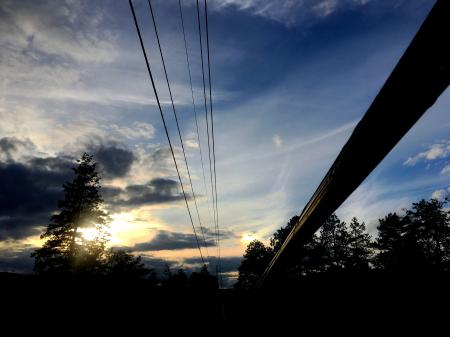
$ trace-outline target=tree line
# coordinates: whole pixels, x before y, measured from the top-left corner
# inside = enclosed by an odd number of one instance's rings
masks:
[[[334,213],[327,219],[318,232],[306,243],[297,247],[290,253],[283,272],[292,279],[304,279],[316,275],[329,275],[339,273],[360,273],[381,272],[393,275],[404,275],[410,273],[419,273],[426,274],[446,272],[450,270],[450,212],[446,207],[450,201],[448,196],[445,200],[421,200],[405,210],[402,214],[390,213],[378,221],[377,234],[374,238],[367,232],[365,223],[354,217],[349,224],[341,221]],[[269,245],[265,245],[261,241],[255,240],[248,245],[239,269],[238,283],[234,286],[239,289],[250,289],[254,288],[265,269],[299,219],[299,216],[293,216],[287,224],[276,231],[270,240]]]

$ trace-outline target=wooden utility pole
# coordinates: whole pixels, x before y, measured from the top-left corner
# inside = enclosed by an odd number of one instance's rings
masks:
[[[270,263],[259,282],[258,287],[270,285],[272,281],[283,282],[283,262],[293,246],[304,244],[324,222],[366,178],[417,121],[435,102],[450,83],[450,0],[438,0],[402,57],[362,119],[355,128],[351,136],[308,203],[303,210],[298,221]]]

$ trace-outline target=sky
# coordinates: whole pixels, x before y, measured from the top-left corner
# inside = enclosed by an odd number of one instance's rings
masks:
[[[4,1],[0,5],[0,271],[31,272],[33,263],[28,254],[43,243],[38,239],[62,195],[61,184],[73,177],[70,169],[84,151],[94,154],[102,177],[102,195],[111,218],[111,247],[124,247],[142,256],[148,265],[159,269],[166,262],[173,266],[197,267],[200,260],[193,233],[127,1]],[[430,0],[299,0],[209,0],[208,4],[218,201],[222,264],[228,280],[232,282],[246,246],[253,238],[268,242],[272,233],[301,211],[409,44],[434,3]],[[344,222],[355,216],[365,222],[370,233],[376,234],[377,220],[389,212],[400,211],[421,198],[444,198],[450,187],[450,94],[448,89],[363,183],[336,212]],[[198,116],[200,144],[197,137],[178,2],[152,0],[156,21],[201,217],[211,260],[217,255],[211,218],[211,199],[199,40],[197,29],[195,0],[182,0],[195,103]],[[134,0],[135,7],[184,184],[190,196],[187,175],[147,2]],[[203,151],[206,179],[204,184],[199,148]],[[188,204],[195,210],[191,197]]]

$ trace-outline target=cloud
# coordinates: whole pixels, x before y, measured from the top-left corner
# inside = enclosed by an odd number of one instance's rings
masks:
[[[238,274],[238,269],[244,257],[238,256],[237,257],[231,256],[226,257],[220,257],[220,267],[221,273],[220,273],[222,280],[224,288],[231,288],[237,280]],[[195,270],[200,269],[203,265],[202,260],[198,257],[193,257],[191,258],[185,258],[183,261],[183,265],[187,265],[190,269]],[[216,256],[210,256],[209,261],[208,269],[210,273],[215,273],[218,260]]]
[[[155,178],[144,184],[136,184],[127,186],[124,188],[110,187],[106,186],[102,190],[103,195],[108,204],[120,208],[144,206],[170,202],[175,202],[183,199],[184,198],[180,191],[178,182],[170,179],[162,178]]]
[[[52,212],[56,209],[57,201],[63,197],[63,183],[72,180],[73,176],[72,168],[75,164],[75,158],[70,155],[61,154],[57,156],[45,156],[39,157],[27,155],[30,149],[35,149],[35,145],[30,141],[10,137],[0,138],[0,240],[11,239],[19,239],[42,233],[42,227],[47,224]],[[104,173],[108,177],[120,177],[126,174],[135,158],[132,152],[122,148],[117,144],[101,144],[95,148],[94,155]],[[167,194],[168,187],[157,179],[153,184],[159,193]],[[139,194],[136,186],[132,186],[129,190],[133,198],[138,198]]]
[[[0,160],[6,161],[10,161],[22,156],[27,152],[35,150],[34,144],[29,140],[21,140],[15,137],[5,137],[0,139]]]
[[[242,261],[243,257],[239,256],[237,257],[221,257],[220,260],[221,271],[224,273],[232,272],[236,272]],[[200,257],[193,257],[189,258],[186,258],[182,261],[186,264],[192,266],[202,266],[202,261]],[[218,261],[217,256],[210,256],[210,262],[211,262],[210,266],[214,266],[214,268],[210,268],[210,271],[215,270],[215,266]]]
[[[443,200],[450,192],[450,186],[447,190],[443,189],[440,189],[435,191],[431,194],[430,198],[438,200]]]
[[[285,24],[288,26],[302,22],[311,22],[331,15],[338,12],[354,9],[365,5],[371,0],[305,0],[301,1],[283,0],[276,1],[264,0],[214,0],[212,3],[212,8],[219,11],[229,7],[234,7],[241,11],[249,12],[253,15],[259,16]]]
[[[57,200],[62,197],[62,184],[73,176],[70,168],[73,166],[73,162],[66,157],[46,157],[44,158],[32,158],[23,163],[13,162],[0,162],[0,240],[9,239],[18,239],[39,233],[39,226],[43,226],[48,222],[51,212],[55,209]]]
[[[223,229],[219,229],[219,239],[221,240],[234,239],[239,238],[239,234],[238,236],[233,230],[228,230],[221,228]],[[203,230],[203,234],[204,234],[206,238],[211,239],[215,239],[216,237],[216,232],[210,228],[206,228],[206,226]]]
[[[133,122],[132,126],[120,126],[116,124],[112,124],[110,128],[114,132],[127,139],[132,140],[139,139],[143,139],[147,140],[153,138],[155,133],[155,129],[153,125],[148,123],[140,122]]]
[[[1,44],[11,49],[21,49],[27,52],[31,57],[38,58],[54,56],[78,62],[110,62],[115,56],[114,44],[115,38],[110,31],[102,29],[102,25],[107,17],[105,10],[97,6],[93,7],[89,1],[67,1],[59,3],[55,6],[55,2],[15,1],[3,1],[0,10],[0,22]]]
[[[283,141],[279,135],[275,135],[272,139],[274,144],[275,144],[275,146],[279,148],[280,147],[283,145]]]
[[[134,161],[136,160],[134,153],[124,147],[123,145],[116,142],[109,142],[105,144],[101,143],[96,145],[89,146],[88,150],[94,157],[94,158],[99,165],[100,174],[101,172],[105,178],[114,178],[123,177],[128,174]]]
[[[446,158],[450,155],[450,141],[446,140],[439,143],[433,144],[429,146],[427,150],[417,154],[417,155],[408,158],[403,164],[407,166],[413,166],[422,161],[424,162],[431,161],[439,159]]]
[[[449,174],[450,172],[450,164],[446,165],[441,171],[441,174]]]
[[[172,232],[164,230],[160,230],[152,240],[148,242],[138,243],[134,245],[132,249],[135,251],[151,251],[172,250],[195,249],[197,248],[197,240],[194,234],[185,233],[177,232]],[[204,243],[199,235],[198,239],[201,246],[208,246],[206,247],[214,246],[214,242],[208,239]]]
[[[32,272],[34,264],[34,260],[29,256],[35,249],[24,245],[23,249],[0,249],[0,272],[28,273]]]

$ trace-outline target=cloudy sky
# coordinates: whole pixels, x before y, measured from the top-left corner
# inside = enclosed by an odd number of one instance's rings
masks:
[[[33,263],[28,254],[41,243],[38,237],[61,196],[61,184],[72,177],[70,166],[86,150],[95,156],[102,174],[103,195],[112,218],[110,245],[127,247],[144,256],[149,264],[159,266],[165,261],[186,266],[198,265],[199,256],[177,177],[127,1],[3,1],[0,9],[0,270],[29,272]],[[210,0],[209,15],[219,208],[224,270],[232,275],[247,243],[254,238],[266,241],[272,232],[300,212],[408,45],[434,3],[430,0],[305,0],[301,1],[279,0]],[[419,198],[443,197],[450,185],[450,94],[447,90],[433,106],[337,212],[344,221],[355,215],[367,223],[370,231],[374,232],[377,219],[390,211],[400,210]],[[196,106],[199,116],[200,145],[197,138],[178,2],[153,0],[154,11],[188,158],[210,255],[214,255],[210,192],[204,184],[199,146],[207,153],[199,43],[196,24],[195,0],[182,0]],[[188,182],[164,76],[146,1],[135,0],[135,6],[171,135],[186,187]]]

